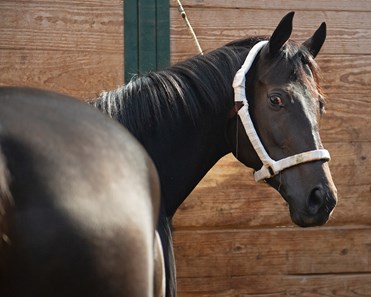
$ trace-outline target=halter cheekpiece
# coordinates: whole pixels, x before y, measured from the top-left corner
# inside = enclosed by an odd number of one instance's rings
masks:
[[[310,162],[320,160],[330,161],[330,153],[325,149],[319,149],[301,153],[276,161],[269,156],[257,134],[249,113],[249,105],[246,96],[245,85],[246,75],[251,67],[258,53],[269,41],[261,41],[254,45],[247,56],[243,65],[237,72],[234,78],[233,83],[235,102],[238,103],[242,103],[242,108],[237,112],[242,122],[247,135],[263,165],[260,170],[254,172],[254,177],[256,181],[264,180],[272,177],[276,175],[280,172],[286,169],[302,163]]]

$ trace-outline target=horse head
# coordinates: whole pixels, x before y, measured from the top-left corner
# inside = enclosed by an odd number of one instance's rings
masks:
[[[269,40],[262,45],[245,77],[246,96],[249,108],[248,112],[256,131],[257,137],[265,149],[267,155],[273,160],[280,160],[293,156],[299,160],[305,152],[320,152],[321,157],[302,161],[281,170],[271,172],[268,177],[264,178],[266,182],[277,190],[288,203],[293,222],[302,227],[321,225],[328,220],[336,204],[337,198],[336,189],[332,179],[328,164],[329,154],[323,147],[319,132],[319,122],[324,110],[325,101],[319,85],[318,66],[314,60],[321,48],[326,38],[326,26],[324,22],[310,39],[299,45],[289,39],[292,31],[292,23],[294,12],[285,16],[277,27]],[[242,163],[258,171],[264,164],[246,134],[241,119],[237,117],[238,132],[237,141],[233,142],[235,146],[235,155]],[[233,129],[229,129],[231,138],[236,138],[235,124]],[[267,171],[273,171],[268,165]]]

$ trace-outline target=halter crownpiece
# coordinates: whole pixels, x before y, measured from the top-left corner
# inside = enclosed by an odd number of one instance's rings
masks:
[[[248,54],[243,65],[237,72],[233,81],[234,94],[235,102],[242,102],[242,108],[237,112],[241,120],[247,135],[252,145],[260,159],[263,165],[262,168],[254,173],[254,177],[256,181],[264,180],[272,177],[286,169],[302,163],[310,162],[320,160],[324,160],[328,161],[331,159],[329,152],[325,149],[319,149],[301,153],[276,161],[269,156],[262,143],[257,133],[248,110],[249,106],[246,96],[245,83],[246,79],[246,75],[250,69],[258,53],[269,41],[261,41],[255,44]]]

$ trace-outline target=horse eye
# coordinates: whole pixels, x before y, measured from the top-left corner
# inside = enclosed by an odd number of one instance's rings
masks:
[[[321,100],[320,99],[319,104],[320,113],[323,114],[325,113],[325,102]]]
[[[319,95],[319,106],[320,112],[321,114],[325,113],[325,98],[321,95]]]
[[[269,97],[269,100],[272,106],[277,107],[283,107],[283,100],[277,95],[273,95]]]

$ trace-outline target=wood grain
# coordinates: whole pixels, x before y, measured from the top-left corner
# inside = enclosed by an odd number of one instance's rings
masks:
[[[93,98],[104,89],[114,88],[123,83],[123,18],[122,1],[107,1],[103,0],[77,1],[0,1],[0,85],[14,85],[35,87],[57,91],[83,99]]]
[[[353,297],[361,297],[370,296],[371,288],[371,274],[367,273],[363,274],[331,274],[317,275],[313,274],[307,275],[273,275],[268,273],[253,275],[227,277],[206,277],[188,278],[178,277],[178,295],[184,297],[208,297],[212,296],[219,297],[234,297],[238,296],[261,297],[304,297],[336,297],[340,296]]]
[[[122,54],[123,42],[123,11],[119,1],[114,2],[106,1],[93,1],[89,2],[68,0],[70,1],[46,1],[43,3],[36,1],[24,1],[16,5],[13,1],[0,1],[0,8],[1,14],[0,25],[1,43],[0,48],[32,50],[74,51],[80,51]]]
[[[262,9],[270,11],[273,10],[290,10],[316,11],[319,13],[323,13],[323,11],[371,11],[371,3],[367,0],[360,0],[352,2],[345,0],[341,0],[335,1],[331,0],[309,1],[285,0],[273,1],[251,0],[248,1],[244,0],[231,0],[227,1],[221,0],[188,0],[183,3],[184,8],[192,7],[205,10],[213,7],[239,9]],[[177,1],[170,1],[170,7],[177,7]]]
[[[314,274],[353,273],[369,273],[371,269],[369,258],[371,254],[371,227],[354,227],[337,228],[321,227],[304,229],[300,228],[286,228],[239,230],[213,230],[181,231],[173,233],[176,246],[175,254],[178,265],[178,277],[228,277],[263,274],[309,275]]]
[[[187,14],[189,19],[204,51],[208,51],[224,44],[230,41],[252,35],[271,35],[274,30],[281,19],[287,12],[286,10],[273,10],[269,11],[262,9],[253,10],[243,9],[228,9],[217,7],[212,7],[205,9],[200,9],[196,7],[188,7]],[[324,12],[312,11],[305,11],[297,13],[294,19],[294,27],[291,39],[302,42],[309,38],[324,20],[327,24],[328,29],[326,42],[322,50],[323,54],[370,54],[371,32],[371,23],[367,20],[371,19],[371,11],[328,11]],[[191,55],[197,54],[189,32],[175,7],[170,11],[171,19],[171,44],[174,55],[171,61],[177,61],[181,53]]]
[[[321,130],[320,131],[322,141],[326,143],[336,143],[347,142],[352,144],[356,142],[367,142],[371,141],[371,136],[370,132],[371,126],[370,116],[371,112],[371,102],[368,97],[353,95],[349,95],[342,93],[334,94],[329,94],[327,91],[328,96],[327,111],[320,123]],[[366,147],[363,154],[370,155],[369,147]],[[350,88],[354,89],[355,87]]]
[[[114,88],[123,83],[123,67],[117,67],[123,65],[123,59],[122,55],[79,52],[66,52],[35,50],[20,50],[4,51],[0,50],[0,85],[26,86],[47,89],[74,96],[81,99],[89,99],[94,98],[103,90],[108,90]]]
[[[321,69],[322,79],[322,84],[326,93],[328,93],[331,99],[331,95],[338,95],[343,94],[347,96],[346,99],[354,98],[369,102],[371,101],[368,95],[370,89],[371,79],[371,55],[352,55],[348,54],[342,55],[332,55],[320,53],[317,58],[317,62]],[[353,94],[353,98],[349,96]]]
[[[369,259],[371,254],[370,243],[371,227],[354,227],[338,228],[324,227],[307,229],[291,228],[260,229],[248,230],[222,230],[182,231],[174,233],[175,248],[178,276],[178,291],[180,296],[297,296],[355,296],[370,296],[371,281],[370,264]]]

